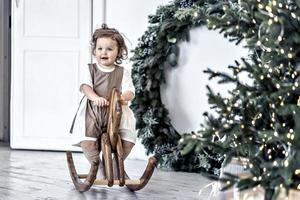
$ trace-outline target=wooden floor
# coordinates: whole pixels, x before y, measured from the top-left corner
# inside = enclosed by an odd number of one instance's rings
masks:
[[[145,188],[134,193],[130,191],[125,187],[114,186],[110,188],[105,186],[94,186],[88,191],[84,193],[80,193],[75,190],[72,182],[69,176],[65,154],[64,152],[29,151],[21,150],[12,150],[6,145],[0,144],[0,200],[79,200],[102,199],[124,200],[139,199],[161,199],[165,200],[170,199],[190,200],[195,199],[199,200],[203,199],[208,200],[210,190],[204,190],[200,196],[198,191],[212,181],[203,177],[199,174],[178,172],[169,172],[156,169],[151,180]],[[126,160],[125,169],[131,178],[140,178],[146,165],[146,161],[134,160]],[[74,159],[78,173],[87,173],[89,166],[82,153],[73,153]]]

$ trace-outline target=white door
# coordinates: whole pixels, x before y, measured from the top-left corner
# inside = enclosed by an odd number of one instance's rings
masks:
[[[11,107],[11,148],[31,149],[62,150],[69,149],[71,141],[74,136],[68,133],[69,129],[79,101],[78,85],[79,77],[79,67],[85,65],[90,62],[89,40],[91,32],[91,9],[92,5],[90,0],[12,0],[12,64]]]

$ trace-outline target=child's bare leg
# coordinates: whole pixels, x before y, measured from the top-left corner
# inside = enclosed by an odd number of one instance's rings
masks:
[[[98,145],[96,141],[85,140],[80,142],[81,147],[85,156],[90,163],[91,164],[98,164],[100,159],[99,154]]]
[[[99,153],[98,142],[96,141],[84,140],[83,142],[82,140],[80,144],[82,149],[85,156],[91,165],[92,164],[99,164],[97,175],[97,179],[98,178],[102,179],[105,178],[103,170],[104,170],[103,164],[99,156],[100,151]]]
[[[123,159],[125,160],[130,153],[132,149],[135,144],[134,143],[123,140],[122,139],[123,154]]]

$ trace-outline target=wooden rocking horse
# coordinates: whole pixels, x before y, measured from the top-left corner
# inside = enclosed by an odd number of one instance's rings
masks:
[[[101,135],[101,139],[96,141],[101,142],[102,158],[105,170],[106,179],[96,179],[96,175],[98,170],[99,163],[92,163],[88,174],[77,174],[73,160],[72,154],[70,151],[66,151],[67,161],[71,178],[75,186],[78,191],[83,192],[89,190],[92,185],[107,185],[110,187],[114,185],[124,186],[124,185],[132,191],[136,191],[142,189],[147,184],[151,177],[156,165],[157,161],[155,157],[150,157],[146,168],[141,178],[137,180],[125,179],[125,173],[127,177],[128,177],[124,169],[123,150],[122,145],[121,138],[119,134],[119,127],[122,111],[120,93],[114,88],[111,93],[110,98],[108,109],[108,116],[107,131]],[[114,153],[117,165],[118,175],[118,180],[114,180],[113,176],[112,157],[112,153]],[[86,179],[83,181],[80,179]]]

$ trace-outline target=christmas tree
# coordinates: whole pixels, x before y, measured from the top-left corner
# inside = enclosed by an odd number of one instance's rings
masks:
[[[212,89],[208,87],[208,99],[213,108],[218,114],[213,116],[206,113],[206,121],[201,130],[194,134],[185,135],[180,141],[180,146],[184,152],[197,148],[209,148],[225,157],[224,165],[230,162],[233,157],[242,157],[247,159],[245,170],[249,170],[252,176],[242,179],[229,174],[226,178],[228,187],[235,183],[241,189],[260,187],[265,188],[265,199],[275,199],[282,188],[288,189],[300,189],[300,100],[299,77],[300,45],[300,1],[278,0],[253,0],[245,1],[241,0],[237,2],[233,1],[223,2],[223,13],[218,12],[207,15],[207,23],[208,27],[221,30],[225,36],[237,42],[245,40],[251,52],[248,59],[243,59],[235,65],[229,67],[232,73],[214,72],[209,69],[205,71],[212,78],[219,78],[221,83],[235,83],[236,87],[230,92],[230,97],[224,97],[214,93]],[[240,73],[247,73],[252,83],[245,83],[240,78]]]
[[[220,1],[212,0],[177,0],[166,6],[160,7],[155,14],[149,17],[150,26],[140,40],[139,46],[135,49],[133,73],[133,78],[137,91],[136,98],[132,105],[138,120],[139,136],[149,152],[154,152],[160,155],[172,155],[166,157],[173,167],[180,169],[191,169],[198,163],[202,168],[209,167],[208,173],[213,174],[222,159],[224,159],[224,167],[234,157],[241,157],[247,160],[245,167],[252,175],[247,178],[241,179],[237,176],[229,175],[225,178],[228,187],[235,183],[241,189],[264,187],[266,199],[275,198],[282,188],[291,189],[300,189],[300,104],[299,99],[300,91],[299,87],[300,39],[300,0],[224,0]],[[249,58],[243,58],[234,65],[228,67],[228,72],[215,72],[209,69],[205,71],[211,78],[219,78],[220,84],[229,83],[235,83],[235,88],[225,97],[214,93],[213,89],[208,87],[208,101],[217,114],[203,113],[206,120],[199,131],[195,133],[184,134],[179,141],[179,146],[175,141],[181,137],[172,126],[167,111],[160,100],[160,84],[164,84],[165,80],[164,69],[176,66],[180,50],[177,45],[179,41],[189,41],[189,29],[205,25],[211,29],[216,29],[231,41],[238,43],[245,40],[246,46],[250,51]],[[241,74],[247,74],[251,81],[245,83],[241,78]]]

